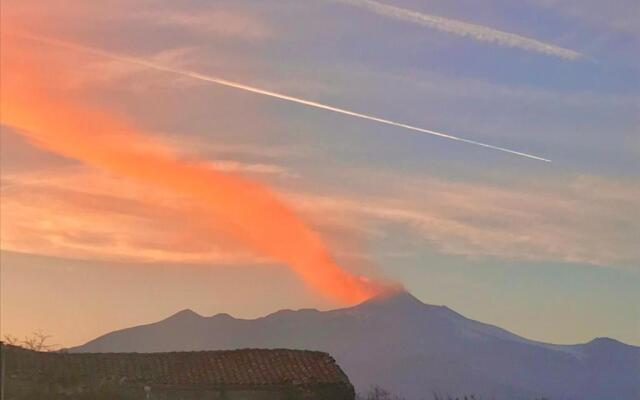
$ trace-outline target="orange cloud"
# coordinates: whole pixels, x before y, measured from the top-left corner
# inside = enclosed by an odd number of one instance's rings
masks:
[[[183,161],[172,149],[156,140],[150,135],[132,126],[129,122],[89,104],[86,99],[79,99],[57,89],[73,76],[73,59],[60,59],[44,47],[29,51],[25,43],[5,35],[2,56],[3,79],[2,92],[2,123],[15,127],[33,143],[45,149],[101,169],[190,199],[206,207],[207,212],[195,218],[212,218],[212,223],[256,253],[286,264],[310,287],[331,298],[348,303],[360,301],[374,295],[380,288],[363,278],[352,275],[336,264],[320,236],[312,230],[274,193],[263,185],[234,175],[222,173],[196,161]]]
[[[29,173],[4,174],[2,182],[2,212],[4,217],[0,226],[0,247],[4,250],[61,257],[68,259],[81,259],[144,263],[180,263],[214,265],[263,264],[269,260],[247,253],[243,248],[216,229],[211,222],[215,218],[204,218],[207,208],[187,199],[115,176],[79,166],[72,168],[57,168],[35,174]]]

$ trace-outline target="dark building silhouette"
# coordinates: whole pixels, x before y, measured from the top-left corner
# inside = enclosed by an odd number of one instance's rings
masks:
[[[353,387],[348,378],[330,355],[321,352],[278,349],[248,349],[224,351],[181,352],[161,353],[88,353],[36,352],[5,344],[3,348],[3,382],[4,400],[59,399],[96,399],[211,400],[273,400],[280,399],[329,400],[353,400],[355,396]]]

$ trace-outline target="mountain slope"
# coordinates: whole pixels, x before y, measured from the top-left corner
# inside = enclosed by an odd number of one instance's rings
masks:
[[[453,394],[471,393],[503,399],[531,398],[545,396],[555,399],[640,399],[640,348],[624,344],[611,339],[598,339],[583,345],[552,345],[528,340],[496,327],[468,319],[445,307],[426,305],[406,292],[371,299],[354,307],[324,312],[315,310],[281,311],[253,320],[236,319],[226,314],[203,317],[187,309],[157,323],[130,328],[110,333],[71,350],[78,352],[145,352],[241,348],[250,347],[309,349],[327,351],[335,357],[357,387],[363,390],[374,383],[411,399],[425,399],[435,391]]]

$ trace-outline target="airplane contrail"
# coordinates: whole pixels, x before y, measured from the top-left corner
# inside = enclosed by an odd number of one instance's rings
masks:
[[[58,39],[39,36],[31,34],[11,32],[13,35],[60,47],[77,50],[87,53],[98,55],[115,60],[139,65],[151,69],[175,74],[190,78],[266,96],[311,107],[388,125],[470,144],[536,160],[550,163],[551,160],[538,156],[506,148],[480,142],[444,133],[374,116],[360,113],[309,100],[255,87],[232,81],[196,72],[155,63],[144,59],[106,51]]]
[[[517,48],[528,51],[532,51],[569,60],[576,60],[583,59],[584,55],[576,51],[512,33],[499,30],[484,26],[411,10],[373,0],[332,0],[332,1],[361,8],[382,16],[423,26],[451,34],[472,39],[478,41],[491,43],[503,46]]]

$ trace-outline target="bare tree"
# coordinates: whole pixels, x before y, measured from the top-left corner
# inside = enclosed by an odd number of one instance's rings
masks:
[[[405,400],[405,399],[394,395],[382,388],[378,386],[375,386],[370,389],[368,393],[364,394],[360,394],[357,396],[357,400]]]
[[[58,345],[48,343],[51,336],[44,333],[40,330],[33,333],[22,340],[18,339],[18,337],[8,334],[4,336],[4,341],[10,345],[22,347],[26,349],[36,351],[47,352],[54,351]]]
[[[14,346],[20,346],[21,342],[18,337],[8,334],[6,335],[4,335],[4,339],[5,343]]]

